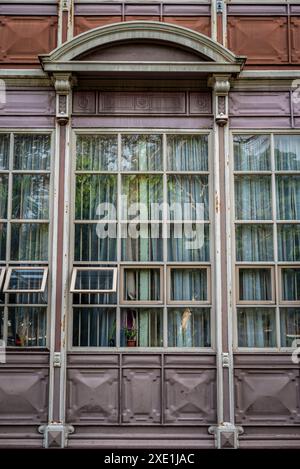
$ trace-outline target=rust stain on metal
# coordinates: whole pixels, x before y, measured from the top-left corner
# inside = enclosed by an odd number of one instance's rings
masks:
[[[216,192],[215,199],[215,212],[218,213],[219,213],[220,207],[219,198],[217,193]]]

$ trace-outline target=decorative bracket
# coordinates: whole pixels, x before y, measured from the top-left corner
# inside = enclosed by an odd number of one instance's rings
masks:
[[[52,79],[56,92],[56,114],[57,122],[61,125],[66,125],[69,121],[71,109],[70,100],[71,92],[74,81],[71,74],[54,74]]]
[[[239,445],[238,444],[238,436],[244,432],[243,428],[239,426],[235,426],[235,425],[229,422],[223,422],[217,426],[213,426],[209,427],[208,432],[209,434],[213,434],[215,437],[215,445],[217,449],[237,449]]]
[[[73,426],[69,425],[64,425],[60,423],[52,423],[52,424],[40,426],[38,429],[39,433],[44,434],[43,447],[46,448],[63,448],[67,447],[68,440],[68,436],[75,431]]]
[[[215,119],[217,125],[222,126],[226,125],[228,121],[228,95],[230,88],[230,75],[215,75],[210,78],[207,85],[213,88],[215,95],[215,109],[214,107]]]

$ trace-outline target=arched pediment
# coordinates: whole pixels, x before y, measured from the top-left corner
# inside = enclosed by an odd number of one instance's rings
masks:
[[[204,35],[186,28],[176,25],[152,21],[131,21],[122,23],[117,23],[94,29],[79,35],[54,50],[50,54],[40,56],[41,63],[45,71],[50,71],[54,72],[93,71],[111,72],[116,71],[151,71],[151,63],[156,71],[223,72],[236,73],[240,71],[245,59],[236,55],[218,43]]]

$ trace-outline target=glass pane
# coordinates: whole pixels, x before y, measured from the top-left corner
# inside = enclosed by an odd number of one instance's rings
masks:
[[[48,258],[48,224],[38,223],[24,223],[19,224],[13,223],[11,226],[11,260],[33,260],[46,261]]]
[[[7,218],[7,209],[8,191],[8,175],[6,175],[0,174],[0,219],[4,219]]]
[[[75,226],[74,253],[75,261],[115,261],[117,254],[117,229],[116,224],[112,223],[110,224],[94,223],[92,224],[76,224]]]
[[[160,292],[160,269],[124,269],[124,301],[159,301],[161,293]]]
[[[277,219],[282,220],[295,220],[300,219],[300,176],[294,176],[291,175],[287,176],[277,176],[276,179],[277,205]]]
[[[249,225],[236,225],[236,261],[273,261],[273,229],[272,225],[258,225],[253,224]]]
[[[7,224],[5,223],[1,223],[0,221],[0,260],[6,260],[6,240],[7,228]]]
[[[73,293],[73,304],[76,305],[113,305],[117,303],[117,295],[116,291],[111,293]]]
[[[50,148],[50,144],[51,140],[50,135],[22,135],[14,134],[14,169],[23,170],[50,170],[50,159],[51,155]]]
[[[208,176],[191,176],[173,175],[168,177],[168,201],[170,213],[170,220],[209,220],[209,201]]]
[[[282,285],[282,301],[296,301],[300,300],[300,268],[295,269],[291,268],[284,268],[281,270],[282,278],[281,277]]]
[[[75,287],[76,290],[113,290],[113,286],[114,270],[80,270],[78,269],[76,274]]]
[[[259,171],[270,170],[270,137],[267,135],[234,135],[234,169],[237,171]]]
[[[207,284],[207,269],[194,269],[190,268],[180,269],[175,268],[170,270],[170,301],[207,301],[208,297]]]
[[[292,343],[295,341],[299,341],[300,337],[300,308],[280,308],[280,319],[281,341],[281,347],[298,347],[300,342]]]
[[[76,150],[76,169],[79,170],[108,171],[115,171],[118,167],[118,158],[117,156],[118,152],[117,135],[77,135]]]
[[[44,269],[36,269],[32,270],[20,269],[13,269],[11,273],[9,282],[7,290],[40,290],[42,286],[42,283],[44,275]]]
[[[235,207],[236,219],[241,220],[263,220],[272,219],[272,210],[271,187],[271,177],[267,176],[235,176]]]
[[[275,158],[275,162],[276,170],[300,170],[300,135],[274,135]]]
[[[9,134],[0,134],[0,170],[7,170],[8,168],[9,156],[10,136]]]
[[[239,299],[242,301],[268,301],[272,300],[272,289],[271,270],[266,268],[267,269],[242,269],[242,267],[239,271]]]
[[[163,249],[162,228],[162,224],[158,223],[135,223],[131,222],[130,224],[122,224],[121,227],[122,233],[121,248],[123,261],[163,261]]]
[[[0,340],[4,340],[4,308],[1,307],[0,310]],[[0,355],[1,353],[1,348],[0,350]]]
[[[146,220],[156,220],[162,218],[162,213],[160,205],[163,203],[163,180],[161,175],[140,176],[134,175],[122,176],[122,218],[130,220],[131,218]]]
[[[208,135],[171,135],[167,137],[167,152],[168,170],[173,171],[208,171]]]
[[[209,233],[209,224],[192,224],[186,223],[182,224],[178,223],[168,225],[169,232],[168,235],[168,261],[188,262],[193,261],[204,262],[210,260]]]
[[[239,347],[276,347],[276,333],[275,310],[270,308],[239,308],[237,313],[238,315],[238,343]]]
[[[122,309],[121,314],[121,346],[140,347],[163,347],[163,310],[155,308],[139,308],[137,309]]]
[[[47,283],[44,291],[40,293],[34,292],[36,293],[9,293],[8,298],[8,303],[12,305],[29,305],[33,304],[38,305],[47,305],[48,299],[48,298]]]
[[[13,175],[13,182],[12,207],[12,218],[25,219],[49,219],[49,183],[50,179],[49,176],[31,174],[29,175]]]
[[[278,261],[300,261],[300,224],[277,224],[278,240]]]
[[[122,146],[121,169],[125,171],[157,171],[162,170],[162,135],[122,135]]]
[[[47,312],[46,308],[40,307],[27,307],[23,306],[21,307],[12,307],[8,309],[8,335],[7,342],[8,346],[33,347],[31,346],[42,347],[46,347],[46,326]]]
[[[170,308],[168,311],[168,347],[210,347],[211,343],[210,308]]]
[[[111,175],[97,175],[85,174],[85,175],[76,175],[76,190],[75,213],[75,219],[85,220],[108,219],[117,219],[117,176]]]
[[[116,346],[116,313],[115,309],[109,308],[90,308],[87,307],[83,308],[73,308],[73,346],[79,346],[84,347],[88,346],[101,347],[112,347]]]

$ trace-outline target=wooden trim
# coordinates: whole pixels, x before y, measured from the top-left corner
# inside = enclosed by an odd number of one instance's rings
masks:
[[[8,293],[41,293],[45,291],[48,272],[48,267],[9,267],[7,271],[7,274],[3,290],[3,292]],[[34,271],[43,270],[43,276],[40,289],[10,289],[9,286],[11,276],[13,271],[24,271],[22,270],[30,271]]]
[[[117,268],[115,267],[74,267],[73,270],[71,280],[70,292],[75,293],[112,293],[116,291],[117,287]],[[76,279],[78,271],[112,271],[113,273],[112,288],[110,289],[76,289],[75,287]]]

